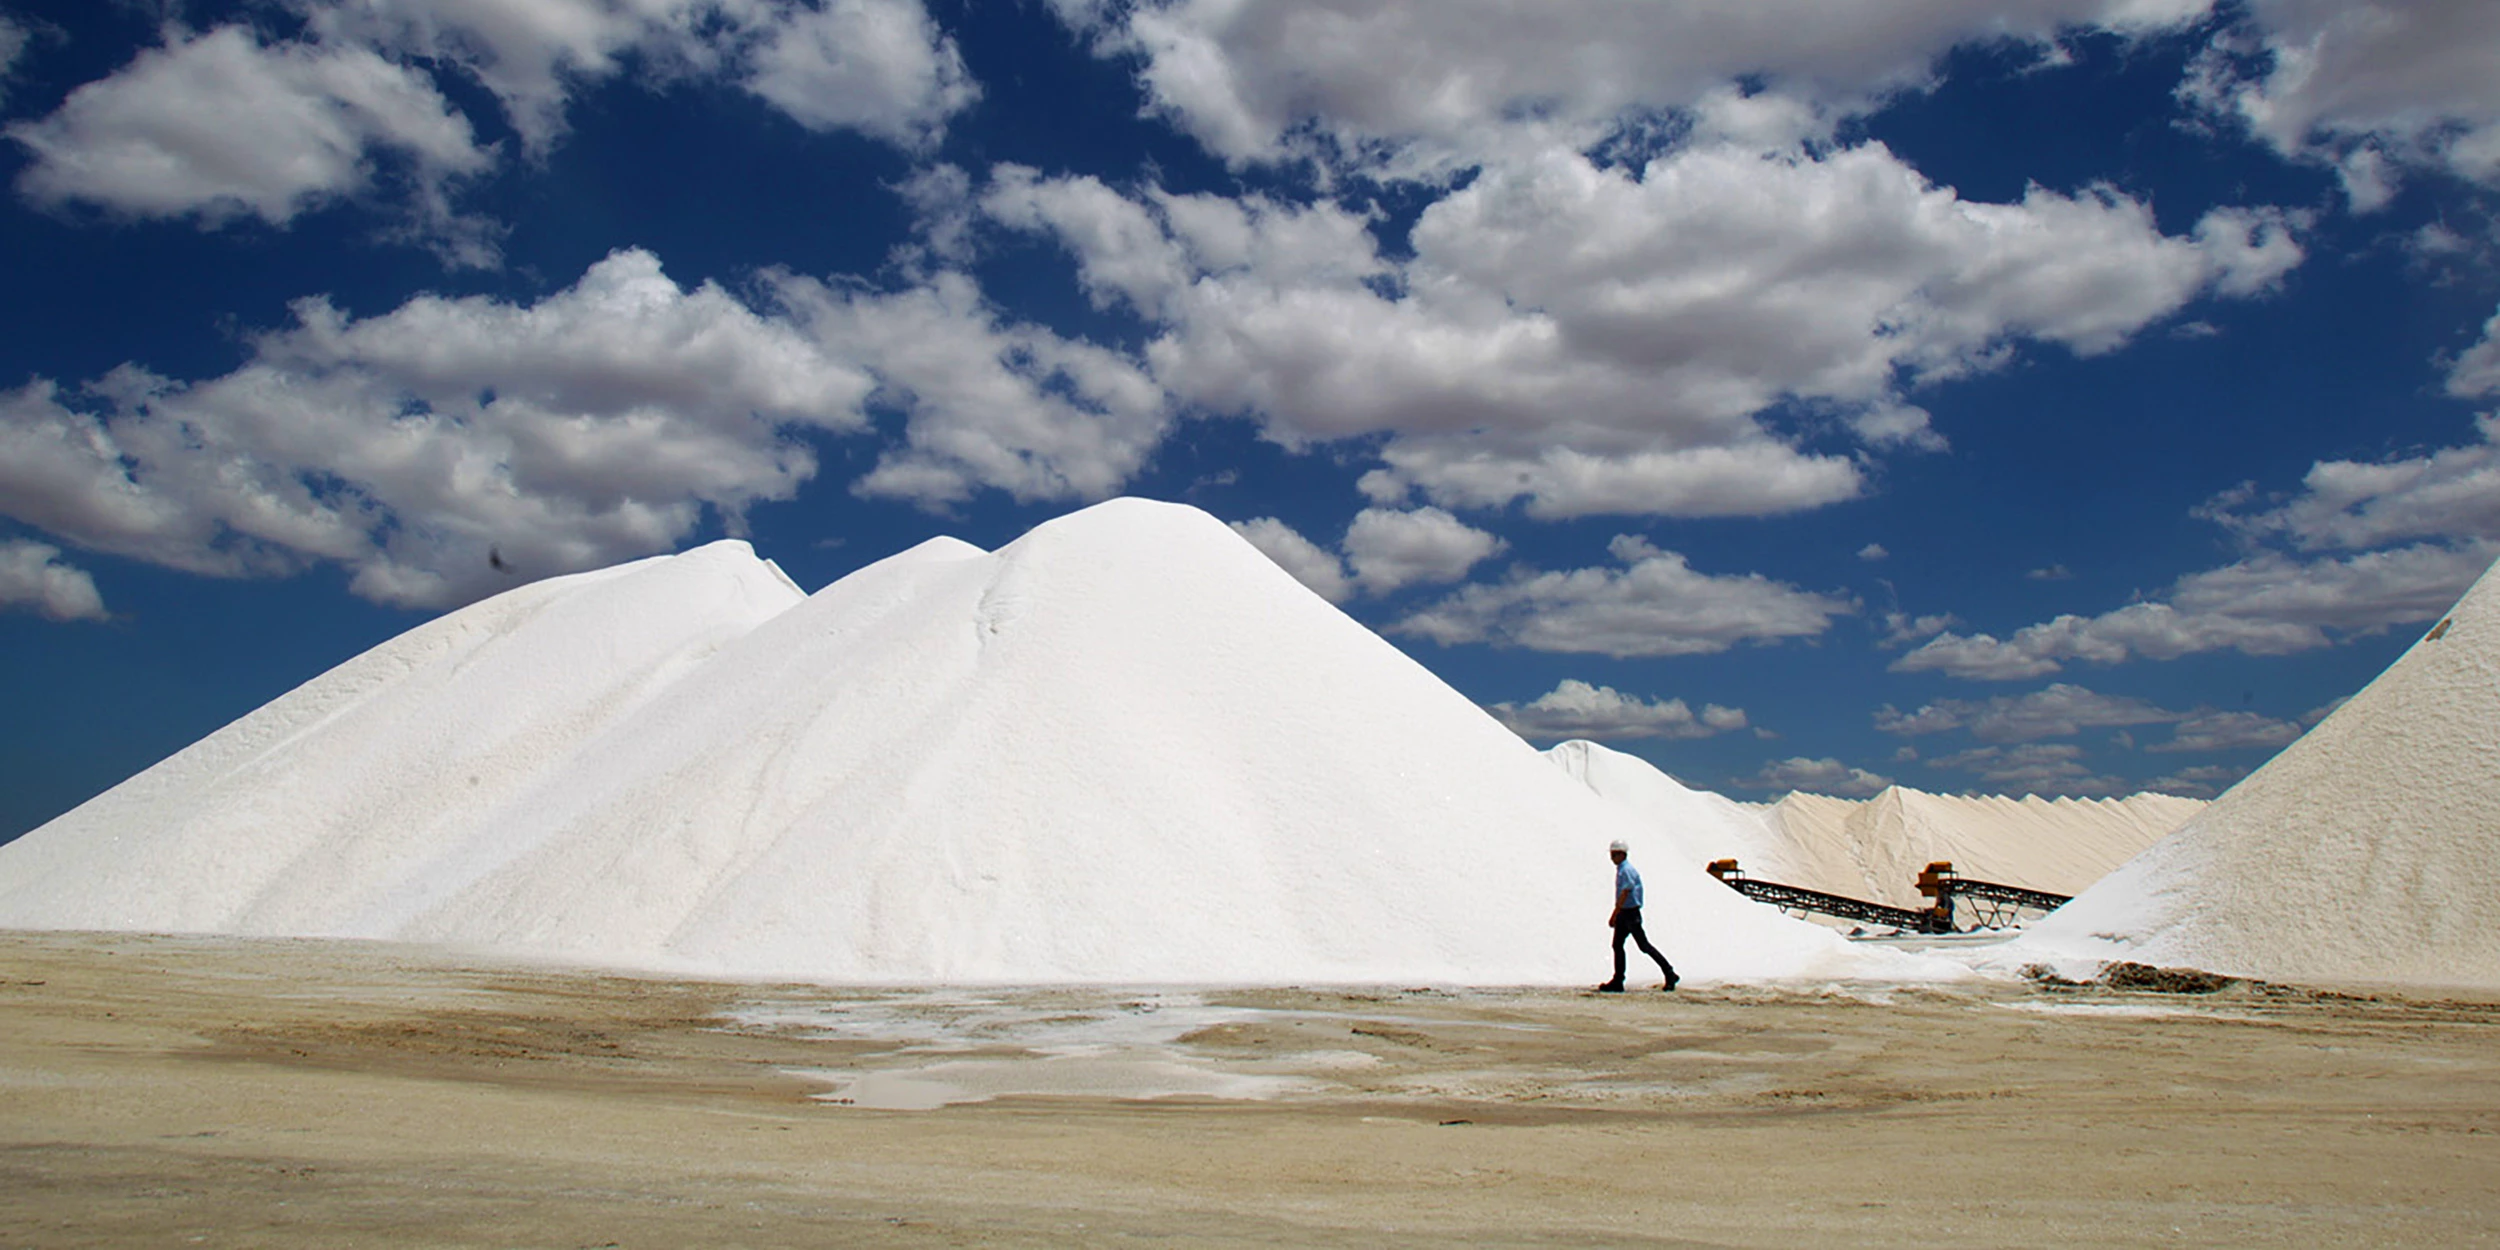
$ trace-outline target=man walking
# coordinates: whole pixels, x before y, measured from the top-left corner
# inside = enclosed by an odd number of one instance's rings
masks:
[[[1614,906],[1609,922],[1613,932],[1613,978],[1596,988],[1602,992],[1621,992],[1624,988],[1626,960],[1625,945],[1627,938],[1660,967],[1664,978],[1663,990],[1674,991],[1680,979],[1670,963],[1646,937],[1642,924],[1643,885],[1639,873],[1628,862],[1628,846],[1618,839],[1610,844],[1610,857],[1615,866],[1616,885]]]

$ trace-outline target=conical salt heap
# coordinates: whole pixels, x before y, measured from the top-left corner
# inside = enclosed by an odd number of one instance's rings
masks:
[[[0,925],[392,938],[633,967],[852,982],[1331,982],[1588,983],[1606,971],[1607,840],[1625,837],[1649,877],[1651,931],[1694,979],[1933,973],[1894,953],[1860,950],[1736,896],[1700,872],[1703,855],[1626,820],[1408,657],[1300,586],[1217,520],[1185,507],[1120,499],[1047,523],[994,554],[943,538],[866,568],[804,600],[739,543],[533,586],[466,609],[380,646],[0,851]]]
[[[2006,951],[2013,959],[2124,959],[2271,979],[2500,989],[2500,720],[2500,573],[2487,571],[2438,625],[2357,695],[2188,823],[2038,925]]]

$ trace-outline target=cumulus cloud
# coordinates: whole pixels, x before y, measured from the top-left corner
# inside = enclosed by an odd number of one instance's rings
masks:
[[[376,180],[380,153],[403,160],[416,183],[438,196],[445,180],[484,171],[493,158],[427,76],[360,47],[264,42],[246,28],[228,25],[198,36],[170,30],[165,46],[147,50],[112,76],[79,87],[47,118],[10,125],[7,132],[32,158],[18,178],[19,192],[40,204],[85,203],[136,217],[196,216],[213,223],[248,215],[282,226],[307,209],[364,190]]]
[[[5,102],[6,90],[17,63],[31,41],[31,32],[25,24],[5,14],[0,14],[0,102]]]
[[[1504,550],[1508,544],[1498,537],[1468,525],[1442,509],[1429,507],[1405,511],[1369,507],[1358,514],[1349,527],[1343,546],[1356,578],[1368,593],[1386,593],[1408,585],[1459,581],[1478,563]]]
[[[2004,792],[2055,795],[2109,796],[2127,792],[2131,788],[2121,778],[2096,773],[2082,761],[2083,749],[2071,744],[2031,743],[2015,747],[1984,746],[1930,759],[1930,767],[1974,773],[1986,787]]]
[[[1052,238],[1075,258],[1081,283],[1098,305],[1132,307],[1157,330],[1146,354],[1157,379],[1185,404],[1251,417],[1283,443],[1388,434],[1365,490],[1376,503],[1399,504],[1417,490],[1442,507],[1500,508],[1522,500],[1529,514],[1775,515],[1855,497],[1866,483],[1853,456],[1808,450],[1765,420],[1774,410],[1807,414],[1808,426],[1880,449],[1942,446],[1903,388],[2001,365],[2015,343],[2038,340],[2084,354],[2108,351],[2203,293],[2257,291],[2301,256],[2278,215],[2218,210],[2194,236],[2162,235],[2145,205],[2102,188],[2069,195],[2034,188],[2017,204],[1974,203],[1929,182],[1881,145],[1770,151],[1720,142],[1691,144],[1637,168],[1602,164],[1568,147],[1510,154],[1425,208],[1410,233],[1412,258],[1384,258],[1363,216],[1338,205],[1119,191],[1091,177],[1047,178],[1013,165],[995,169],[979,204],[995,223]]]
[[[2301,560],[2271,551],[2178,579],[2164,601],[2143,602],[2091,617],[2065,614],[2000,639],[1992,634],[1941,634],[1892,663],[1894,671],[1932,671],[1975,680],[2017,680],[2059,672],[2070,661],[2115,664],[2135,657],[2162,660],[2220,649],[2255,655],[2287,654],[2330,645],[2337,634],[2367,634],[2434,616],[2451,604],[2492,561],[2500,546],[2418,544],[2336,558]]]
[[[1913,615],[1905,612],[1894,611],[1884,614],[1881,620],[1885,633],[1878,640],[1878,646],[1889,649],[1901,647],[1930,638],[1961,623],[1960,619],[1952,614]]]
[[[108,619],[103,601],[90,573],[60,561],[60,549],[46,544],[21,540],[0,541],[0,609],[26,609],[58,621]]]
[[[2169,741],[2146,745],[2145,750],[2158,753],[2225,750],[2251,747],[2280,748],[2298,738],[2303,731],[2301,725],[2245,711],[2229,712],[2206,710],[2180,718]]]
[[[1735,787],[1778,792],[1802,792],[1848,798],[1872,797],[1893,784],[1891,778],[1864,769],[1848,766],[1833,758],[1794,757],[1770,762],[1752,776],[1730,779]]]
[[[942,34],[918,0],[828,0],[821,8],[794,4],[763,25],[744,82],[746,88],[804,126],[814,130],[853,129],[908,147],[928,147],[941,137],[946,120],[975,101],[979,94],[952,40]]]
[[[1169,0],[1120,6],[1061,0],[1054,6],[1069,23],[1094,34],[1105,55],[1136,57],[1149,105],[1228,162],[1270,161],[1314,149],[1343,159],[1394,154],[1435,169],[1477,153],[1507,131],[1536,127],[1582,147],[1627,114],[1677,109],[1732,114],[1716,123],[1730,129],[1794,128],[1812,122],[1821,104],[1854,102],[1923,80],[1934,57],[1969,39],[2012,38],[2046,44],[2071,25],[2099,25],[2139,33],[2201,16],[2206,0],[1928,0],[1834,7],[1803,0],[1625,5],[1604,0],[1553,0],[1532,6],[1477,0],[1401,6],[1365,0],[1290,0],[1248,5],[1222,0]],[[1785,108],[1749,102],[1726,85],[1745,78],[1768,81],[1804,104]]]
[[[1160,442],[1169,420],[1163,392],[1137,365],[1121,354],[1002,317],[967,276],[947,271],[899,293],[874,293],[782,273],[772,279],[779,296],[823,352],[864,365],[878,380],[877,403],[905,413],[904,446],[890,451],[853,489],[864,495],[902,498],[932,509],[961,503],[982,487],[1001,490],[1020,500],[1095,500],[1114,494]]]
[[[737,82],[802,125],[815,129],[850,128],[915,147],[934,140],[946,119],[978,98],[955,45],[914,0],[419,0],[290,0],[324,40],[371,47],[393,56],[458,67],[492,92],[529,149],[543,153],[563,134],[569,100],[584,86],[635,68],[648,79],[707,75]]]
[[[1352,597],[1355,588],[1338,556],[1314,543],[1277,517],[1264,517],[1229,523],[1231,528],[1310,590],[1332,603],[1341,603]]]
[[[1656,737],[1690,740],[1748,727],[1748,718],[1741,709],[1707,704],[1697,716],[1682,699],[1647,700],[1604,686],[1566,678],[1553,690],[1523,705],[1506,702],[1489,705],[1487,710],[1520,736],[1538,741],[1577,738],[1607,740]]]
[[[2236,118],[2257,137],[2285,155],[2336,168],[2354,207],[2366,212],[2388,203],[2404,170],[2434,169],[2488,185],[2500,185],[2500,78],[2490,71],[2500,60],[2500,13],[2477,3],[2411,3],[2404,0],[2251,0],[2242,26],[2200,60],[2186,94],[2217,113]]]
[[[1879,543],[1869,542],[1860,549],[1857,554],[1858,558],[1864,561],[1875,562],[1887,559],[1891,553]]]
[[[1883,732],[1910,736],[1964,729],[1983,743],[2024,742],[2044,738],[2072,736],[2088,728],[2128,726],[2182,721],[2182,715],[2132,697],[2107,695],[2064,683],[2056,683],[2022,696],[2002,696],[1982,701],[1943,699],[1905,714],[1887,703],[1875,714],[1874,727]]]
[[[355,593],[386,603],[443,606],[498,588],[488,555],[532,576],[602,565],[676,546],[709,514],[736,528],[752,503],[788,498],[816,469],[793,430],[862,430],[869,378],[786,323],[754,311],[709,282],[689,292],[666,277],[650,254],[626,250],[595,265],[572,287],[530,305],[420,295],[387,314],[356,320],[318,297],[297,302],[294,326],[256,337],[250,362],[224,377],[182,384],[129,365],[71,395],[45,380],[0,395],[0,510],[80,546],[214,575],[282,574],[321,561],[349,568]]]
[[[2206,504],[2199,514],[2249,538],[2281,537],[2300,550],[2356,550],[2417,539],[2463,539],[2500,542],[2500,415],[2487,415],[2475,421],[2478,443],[2440,449],[2425,455],[2377,462],[2325,461],[2315,463],[2305,475],[2300,493],[2267,507],[2249,508],[2255,492],[2245,487]],[[2463,360],[2451,375],[2451,387],[2474,366]]]
[[[2212,798],[2247,774],[2248,769],[2217,765],[2187,767],[2155,779],[2147,787],[2153,791],[2197,798]]]
[[[2484,324],[2481,337],[2452,363],[2445,382],[2449,393],[2462,397],[2500,396],[2500,311]],[[2486,444],[2498,441],[2487,424],[2483,432]]]
[[[914,149],[934,144],[948,120],[979,96],[956,47],[914,0],[282,0],[304,24],[297,37],[272,41],[239,23],[200,33],[168,25],[161,42],[109,76],[77,88],[51,116],[10,126],[6,133],[31,154],[17,189],[38,205],[84,204],[135,217],[194,217],[211,224],[248,216],[283,226],[305,212],[393,181],[406,183],[403,208],[417,219],[406,233],[460,264],[493,264],[499,228],[455,208],[460,182],[492,168],[497,155],[439,89],[434,73],[465,74],[493,94],[528,153],[542,157],[564,132],[568,102],[583,87],[635,67],[648,82],[704,76],[737,83],[808,129],[853,129]]]
[[[1622,568],[1588,568],[1557,572],[1520,571],[1502,582],[1471,585],[1396,622],[1392,631],[1450,644],[1485,642],[1551,652],[1600,654],[1621,657],[1716,653],[1742,643],[1820,636],[1835,616],[1855,612],[1856,604],[1844,598],[1808,592],[1755,574],[1714,576],[1693,570],[1681,554],[1658,549],[1637,536],[1620,535],[1608,547]]]
[[[2136,658],[2161,660],[2224,649],[2255,655],[2288,654],[2437,617],[2500,556],[2500,416],[2486,415],[2475,421],[2478,442],[2377,462],[2323,461],[2313,464],[2296,493],[2266,499],[2251,485],[2238,486],[2198,508],[2196,515],[2220,524],[2251,548],[2239,561],[2183,576],[2158,597],[2092,616],[2064,614],[2001,638],[1991,633],[1940,633],[1893,663],[1895,671],[1933,671],[1975,680],[2019,680],[2054,673],[2075,661],[2109,665]],[[2471,352],[2451,370],[2451,389],[2473,391]]]

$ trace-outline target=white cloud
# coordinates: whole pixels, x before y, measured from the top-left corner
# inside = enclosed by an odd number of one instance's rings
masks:
[[[916,276],[947,268],[963,268],[973,260],[977,251],[974,234],[977,224],[971,176],[960,166],[942,162],[921,167],[893,187],[912,213],[912,240],[895,248],[891,258],[898,270]]]
[[[1960,619],[1952,614],[1913,615],[1895,611],[1884,614],[1882,621],[1885,633],[1878,641],[1878,645],[1887,649],[1900,647],[1929,638],[1960,623]]]
[[[534,153],[545,153],[562,132],[569,98],[580,86],[616,75],[629,55],[648,58],[655,73],[682,72],[707,56],[708,46],[694,34],[698,21],[720,10],[711,0],[357,0],[287,0],[323,42],[368,47],[396,57],[418,59],[466,71],[499,100],[511,125]]]
[[[2302,727],[2298,724],[2244,711],[2232,712],[2204,710],[2179,719],[2171,740],[2146,746],[2146,751],[2159,753],[2222,750],[2255,747],[2278,748],[2287,745],[2301,735]]]
[[[803,125],[816,129],[851,128],[915,148],[934,140],[946,119],[978,98],[953,42],[936,26],[919,0],[355,0],[287,0],[322,38],[461,69],[493,93],[530,151],[544,154],[561,135],[571,97],[583,87],[630,70],[647,81],[710,76],[736,81]]]
[[[226,26],[198,36],[169,30],[165,46],[147,50],[115,74],[75,89],[48,118],[11,125],[6,133],[32,154],[17,183],[21,193],[40,204],[86,203],[140,218],[197,215],[211,223],[248,215],[282,226],[309,208],[367,189],[377,177],[376,152],[390,152],[410,165],[414,182],[438,191],[445,180],[485,170],[493,155],[475,142],[469,125],[422,74],[358,47],[292,43],[268,46],[242,26]]]
[[[1157,446],[1170,420],[1162,391],[1136,364],[1120,354],[1025,323],[1005,322],[967,276],[947,271],[901,293],[877,294],[782,274],[774,282],[782,298],[824,352],[865,365],[879,380],[878,401],[906,413],[904,446],[891,451],[853,488],[861,494],[907,499],[931,509],[959,503],[981,487],[1000,489],[1020,500],[1094,500],[1114,494]]]
[[[2121,778],[2095,773],[2082,762],[2083,748],[2070,744],[2032,743],[2015,747],[1983,746],[1928,760],[1931,767],[1975,773],[1986,786],[2009,793],[2021,792],[2054,795],[2116,795],[2131,789]]]
[[[2500,415],[2487,415],[2475,421],[2480,443],[2438,450],[2425,455],[2379,462],[2321,461],[2310,467],[2299,494],[2270,508],[2243,512],[2253,493],[2244,489],[2229,493],[2200,509],[2199,514],[2249,537],[2282,536],[2302,550],[2338,549],[2353,550],[2424,538],[2500,541]],[[2451,377],[2451,386],[2473,366],[2463,360]]]
[[[2166,602],[2142,602],[2089,618],[2070,614],[2018,630],[2011,636],[1942,634],[1893,662],[1893,671],[1932,671],[1974,680],[2016,680],[2057,672],[2073,660],[2112,665],[2134,657],[2164,660],[2207,651],[2234,650],[2253,655],[2286,654],[2331,645],[2334,633],[2365,634],[2432,617],[2451,604],[2500,552],[2500,545],[2415,545],[2336,558],[2304,560],[2264,551],[2230,565],[2189,575],[2174,584]]]
[[[495,588],[489,551],[530,576],[587,568],[670,548],[693,533],[708,511],[735,527],[751,503],[788,497],[816,468],[812,452],[788,436],[795,429],[862,430],[869,379],[786,324],[751,310],[714,285],[680,289],[647,253],[627,250],[594,265],[575,286],[530,305],[420,295],[390,313],[357,321],[318,298],[296,303],[296,326],[255,338],[251,362],[223,377],[182,385],[127,365],[87,389],[100,409],[71,407],[48,381],[0,394],[0,510],[81,546],[213,575],[274,574],[325,561],[351,569],[356,593],[387,603],[441,606]]]
[[[1747,716],[1741,709],[1707,704],[1697,716],[1682,699],[1648,700],[1605,686],[1565,678],[1551,691],[1526,704],[1496,703],[1486,709],[1520,736],[1536,740],[1579,738],[1609,740],[1655,737],[1694,739],[1748,727]]]
[[[1659,550],[1636,536],[1622,535],[1609,544],[1622,569],[1589,568],[1560,572],[1523,571],[1502,582],[1469,586],[1396,622],[1392,630],[1448,644],[1487,642],[1551,652],[1602,654],[1617,657],[1716,653],[1741,643],[1821,635],[1834,616],[1855,612],[1856,604],[1840,597],[1815,594],[1756,575],[1716,576],[1693,571],[1681,554]]]
[[[30,31],[25,25],[5,14],[0,14],[0,102],[5,102],[7,85],[19,59],[23,54],[31,39]]]
[[[2448,393],[2461,397],[2500,395],[2500,311],[2484,323],[2481,338],[2451,363],[2446,382]],[[2486,424],[2483,435],[2487,444],[2500,441]]]
[[[1893,784],[1892,778],[1866,770],[1845,765],[1833,758],[1794,757],[1768,763],[1759,772],[1749,777],[1731,779],[1734,786],[1778,792],[1794,791],[1848,798],[1872,797]]]
[[[1132,306],[1159,330],[1147,353],[1156,378],[1184,404],[1252,417],[1282,443],[1389,434],[1365,490],[1376,503],[1400,503],[1417,490],[1442,507],[1499,508],[1524,499],[1529,514],[1775,515],[1853,498],[1865,487],[1851,455],[1802,450],[1763,419],[1783,406],[1874,448],[1942,446],[1903,388],[2003,364],[2021,340],[2102,353],[2206,291],[2254,292],[2300,256],[2281,218],[2219,211],[2195,237],[2163,236],[2144,205],[2102,189],[2069,196],[2034,188],[2017,204],[1974,203],[1932,184],[1878,143],[1813,153],[1692,145],[1637,169],[1604,167],[1565,147],[1509,155],[1425,209],[1411,231],[1412,260],[1384,259],[1361,216],[1336,205],[1117,191],[1091,177],[1045,179],[1020,166],[997,169],[980,203],[995,222],[1053,237],[1077,259],[1080,281],[1098,304]]]
[[[1374,499],[1403,500],[1417,490],[1448,505],[1492,509],[1524,499],[1527,514],[1545,520],[1596,514],[1643,514],[1684,517],[1781,515],[1857,498],[1865,486],[1857,462],[1842,456],[1805,454],[1769,438],[1744,435],[1734,445],[1665,450],[1643,448],[1637,435],[1625,440],[1601,432],[1556,430],[1551,437],[1607,445],[1630,441],[1630,449],[1593,451],[1538,443],[1536,438],[1481,429],[1462,433],[1399,436],[1381,451],[1386,467],[1367,475],[1362,486]]]
[[[1857,554],[1858,558],[1864,561],[1875,562],[1887,559],[1891,553],[1879,543],[1869,542],[1859,550]]]
[[[1277,517],[1264,517],[1229,523],[1231,528],[1305,586],[1332,603],[1342,603],[1353,595],[1353,585],[1338,557],[1309,540]]]
[[[825,0],[821,8],[800,3],[785,10],[763,28],[744,83],[748,89],[806,127],[816,130],[854,129],[910,148],[929,147],[941,136],[946,120],[979,97],[954,43],[940,32],[918,0]]]
[[[2106,695],[2064,683],[2056,683],[2022,696],[2002,696],[1982,701],[1943,699],[1924,705],[1912,713],[1903,713],[1888,704],[1876,713],[1873,726],[1883,732],[1913,736],[1966,728],[1979,742],[2023,742],[2044,738],[2072,736],[2088,728],[2126,726],[2182,721],[2182,715],[2132,697]]]
[[[25,608],[59,621],[108,619],[100,593],[89,573],[58,560],[60,549],[46,544],[19,540],[0,541],[0,609]]]
[[[2395,0],[2251,0],[2244,33],[2219,43],[2192,74],[2188,94],[2213,110],[2237,117],[2258,137],[2285,155],[2336,167],[2356,210],[2370,211],[2390,201],[2401,170],[2430,168],[2489,185],[2500,185],[2500,78],[2490,68],[2500,61],[2500,14],[2486,3]]]
[[[21,193],[39,204],[87,203],[134,217],[196,216],[211,224],[249,215],[277,224],[395,178],[407,182],[405,209],[417,223],[402,232],[458,264],[493,264],[500,227],[456,210],[457,184],[496,163],[429,75],[466,73],[494,95],[529,153],[543,157],[563,133],[568,102],[585,86],[633,69],[646,83],[701,76],[736,82],[811,130],[854,129],[908,148],[926,148],[978,94],[955,45],[913,0],[282,0],[304,20],[303,36],[272,43],[240,24],[197,34],[169,25],[163,42],[107,77],[79,87],[52,116],[11,126],[7,133],[34,157],[17,182]]]
[[[1367,508],[1356,515],[1342,545],[1356,577],[1368,593],[1383,594],[1408,585],[1457,581],[1478,563],[1502,551],[1508,544],[1490,533],[1473,528],[1442,509],[1429,507],[1407,511]]]
[[[1320,140],[1333,153],[1375,153],[1382,144],[1400,147],[1408,160],[1443,166],[1531,124],[1583,147],[1625,113],[1703,107],[1724,96],[1715,125],[1733,131],[1802,123],[1732,95],[1726,84],[1743,77],[1768,78],[1790,96],[1847,103],[1924,81],[1931,59],[1965,40],[2009,38],[2046,42],[2077,23],[2146,32],[2200,16],[2205,0],[1924,0],[1836,7],[1805,0],[1759,0],[1744,4],[1681,2],[1629,5],[1601,0],[1553,0],[1530,6],[1480,0],[1404,5],[1365,0],[1169,0],[1118,7],[1061,0],[1062,18],[1097,32],[1106,55],[1138,56],[1149,104],[1224,159],[1237,163],[1278,159]]]
[[[2199,798],[2212,798],[2247,774],[2248,769],[2219,765],[2187,767],[2155,779],[2147,787],[2152,791]]]
[[[2251,544],[2251,553],[2230,564],[2182,576],[2161,597],[2092,616],[2065,614],[2002,638],[1986,633],[1939,635],[1892,664],[1896,671],[1933,671],[1979,680],[2014,680],[2057,672],[2072,661],[2112,664],[2139,657],[2160,660],[2226,648],[2254,655],[2284,654],[2332,645],[2338,635],[2368,634],[2436,617],[2500,555],[2500,416],[2486,415],[2475,422],[2480,442],[2382,462],[2323,461],[2315,463],[2289,498],[2261,499],[2252,484],[2233,489],[2196,510]],[[2289,553],[2261,545],[2275,541],[2293,548]]]

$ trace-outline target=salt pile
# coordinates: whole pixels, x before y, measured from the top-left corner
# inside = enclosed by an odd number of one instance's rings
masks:
[[[806,598],[779,570],[738,541],[525,586],[420,626],[344,663],[0,850],[0,926],[306,935],[352,932],[386,935],[390,892],[419,877],[442,846],[493,828],[516,798],[554,772],[598,765],[581,750],[722,648]]]
[[[1693,979],[1933,974],[1896,954],[1862,950],[1733,895],[1699,871],[1703,848],[1637,827],[1420,666],[1292,580],[1226,527],[1195,509],[1121,499],[1049,522],[994,554],[943,538],[872,565],[805,599],[739,543],[540,584],[476,605],[389,641],[0,851],[0,925],[383,938],[464,945],[610,965],[849,982],[1404,982],[1570,984],[1604,975],[1609,838],[1625,837],[1648,872],[1652,932]]]
[[[2282,980],[2500,987],[2500,753],[2500,573],[2487,571],[2442,622],[2357,695],[2171,836],[2128,863],[2006,948],[2009,958],[2050,962],[2121,959]]]
[[[2201,801],[2154,794],[2107,799],[1935,795],[1896,785],[1865,801],[1796,793],[1770,805],[1739,803],[1710,792],[1690,789],[1644,760],[1585,741],[1559,743],[1547,757],[1608,801],[1627,807],[1647,828],[1672,831],[1705,851],[1703,859],[1734,858],[1753,877],[1915,910],[1930,903],[1916,892],[1915,877],[1929,862],[1950,861],[1966,876],[2069,895],[2082,889],[2174,829],[2203,807]]]

